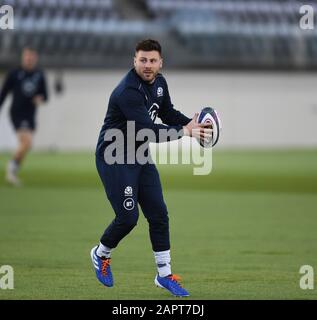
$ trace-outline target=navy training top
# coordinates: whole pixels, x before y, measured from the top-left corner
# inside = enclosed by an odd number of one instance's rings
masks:
[[[183,126],[188,124],[192,120],[173,108],[170,97],[167,83],[163,75],[159,73],[152,84],[145,81],[139,76],[134,68],[130,70],[113,91],[110,97],[107,112],[100,132],[96,150],[96,155],[102,157],[106,147],[115,140],[105,141],[105,136],[110,129],[120,129],[124,136],[126,144],[127,132],[127,121],[134,121],[136,134],[140,129],[151,129],[155,135],[155,139],[152,139],[148,142],[160,142],[169,141],[181,138],[183,135]],[[179,134],[167,137],[159,135],[159,129],[167,129],[165,130],[175,129]],[[155,124],[156,117],[159,117],[164,124]],[[135,141],[135,148],[145,142]],[[126,145],[123,153],[127,153]]]

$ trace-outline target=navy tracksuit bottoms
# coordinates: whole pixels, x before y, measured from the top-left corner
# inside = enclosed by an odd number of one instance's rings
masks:
[[[137,164],[114,164],[110,165],[105,162],[103,158],[96,156],[96,166],[107,196],[115,213],[115,218],[104,232],[100,240],[102,244],[110,248],[115,248],[118,244],[137,224],[139,214],[138,209],[139,204],[149,224],[149,231],[153,252],[170,250],[169,229],[169,222],[167,209],[163,197],[162,189],[158,172],[155,165],[147,163],[143,165]]]

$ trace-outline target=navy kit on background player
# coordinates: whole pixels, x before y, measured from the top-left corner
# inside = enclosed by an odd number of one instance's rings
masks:
[[[107,196],[115,213],[115,218],[105,230],[98,245],[91,249],[91,257],[98,280],[106,286],[111,287],[114,283],[110,265],[112,250],[117,247],[119,243],[136,225],[139,218],[138,203],[149,224],[149,233],[157,269],[157,274],[154,281],[157,286],[166,289],[176,296],[189,296],[188,292],[180,285],[180,278],[171,272],[170,244],[168,211],[163,196],[159,175],[155,165],[149,162],[145,163],[131,163],[126,161],[129,153],[134,153],[140,144],[136,140],[131,149],[127,144],[128,124],[132,121],[135,126],[136,135],[141,129],[152,129],[155,142],[169,141],[180,138],[184,135],[209,139],[211,135],[211,129],[206,129],[205,125],[197,123],[197,113],[192,120],[173,108],[170,97],[167,84],[165,79],[159,72],[162,66],[161,47],[156,40],[144,40],[137,44],[134,59],[134,68],[130,70],[111,94],[105,119],[98,140],[96,152],[96,166]],[[106,159],[109,152],[113,152],[113,148],[108,148],[113,141],[106,138],[111,129],[119,129],[123,134],[125,141],[122,151],[124,155],[124,163],[107,163]],[[165,140],[159,135],[159,130],[167,130],[174,129],[177,133]],[[164,124],[154,124],[156,117],[160,118]]]
[[[37,106],[46,101],[48,98],[45,75],[41,70],[37,68],[38,54],[33,48],[24,48],[22,54],[22,62],[21,66],[9,72],[4,81],[0,94],[0,108],[8,94],[12,93],[13,97],[10,109],[10,119],[17,134],[18,142],[18,147],[12,159],[8,164],[6,174],[6,180],[13,185],[19,185],[20,182],[17,176],[18,171],[27,153],[31,147],[33,138],[33,134],[36,128],[36,118]]]

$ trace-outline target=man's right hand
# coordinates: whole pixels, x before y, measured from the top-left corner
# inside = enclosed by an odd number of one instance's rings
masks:
[[[32,100],[35,106],[37,107],[42,104],[43,104],[44,100],[43,96],[41,95],[38,95],[34,96]]]
[[[211,126],[210,124],[201,124],[197,122],[197,119],[199,114],[197,113],[196,112],[192,120],[185,126],[183,126],[184,136],[188,136],[206,140],[210,139],[212,135],[212,131]]]

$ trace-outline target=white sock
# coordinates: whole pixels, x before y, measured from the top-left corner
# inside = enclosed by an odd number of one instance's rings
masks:
[[[8,167],[9,171],[13,173],[13,174],[17,174],[17,173],[19,169],[19,165],[16,161],[12,159],[12,160],[9,161]]]
[[[100,241],[99,246],[96,253],[97,253],[97,256],[101,257],[110,258],[112,249],[106,246],[104,246]]]
[[[154,252],[155,261],[156,263],[158,272],[160,277],[165,277],[171,274],[171,265],[170,250],[165,250],[167,251]]]

